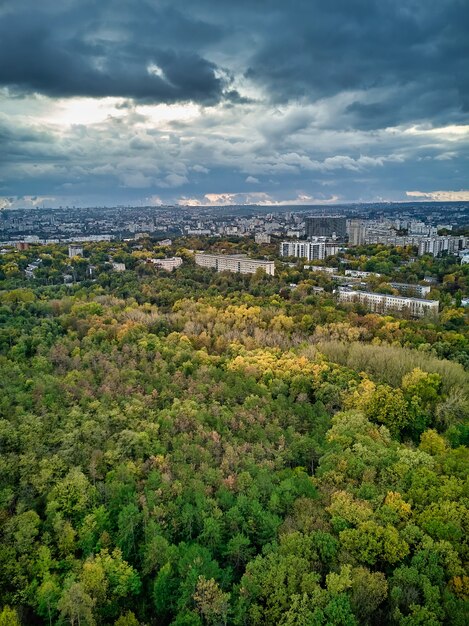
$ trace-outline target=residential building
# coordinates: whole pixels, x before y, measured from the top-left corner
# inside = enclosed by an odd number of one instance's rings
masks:
[[[285,241],[280,243],[280,256],[285,257],[305,258],[309,261],[316,260],[323,260],[326,256],[326,245],[325,241],[293,241],[289,242]]]
[[[199,266],[216,269],[218,272],[225,271],[237,272],[245,274],[255,273],[260,268],[270,275],[274,275],[275,271],[274,261],[252,259],[244,255],[231,255],[195,253],[195,263]]]
[[[156,259],[149,259],[149,261],[158,267],[164,270],[168,271],[172,271],[178,267],[182,265],[183,261],[181,257],[170,257],[172,258]]]
[[[431,290],[431,287],[427,285],[413,284],[402,283],[396,282],[389,282],[390,286],[399,291],[400,294],[406,296],[414,296],[420,298],[424,298],[428,295]]]
[[[78,245],[69,245],[68,252],[69,258],[72,258],[78,256],[83,256],[83,247]]]
[[[344,238],[346,235],[346,218],[343,216],[315,216],[313,217],[309,217],[305,219],[306,233],[306,238],[317,237],[323,237]]]
[[[271,243],[271,235],[266,233],[256,233],[255,236],[255,243],[260,244],[267,244]]]
[[[336,242],[326,242],[325,247],[325,255],[326,257],[331,256],[338,254],[341,248],[340,244]]]
[[[345,275],[346,276],[356,278],[367,278],[371,276],[376,276],[380,277],[382,275],[381,274],[373,272],[346,269],[344,273]]]
[[[418,252],[419,256],[426,254],[430,254],[436,257],[446,251],[449,254],[457,254],[459,250],[463,248],[465,243],[464,238],[460,237],[444,236],[435,236],[433,237],[426,237],[421,239],[418,244]]]
[[[339,269],[337,268],[332,267],[316,266],[308,265],[304,265],[304,269],[308,269],[315,272],[325,273],[329,274],[333,274]]]
[[[355,219],[351,219],[347,221],[347,229],[349,240],[349,245],[353,246],[364,245],[366,238],[366,226],[364,220]]]
[[[36,260],[26,266],[25,271],[25,277],[29,279],[34,278],[35,272],[39,267],[42,263],[42,259],[36,259]]]
[[[438,314],[439,301],[433,300],[427,300],[423,299],[368,292],[358,291],[343,287],[339,287],[337,294],[339,303],[360,303],[365,305],[369,310],[379,313],[385,313],[397,311],[407,311],[414,317],[422,317],[428,314],[434,316]]]

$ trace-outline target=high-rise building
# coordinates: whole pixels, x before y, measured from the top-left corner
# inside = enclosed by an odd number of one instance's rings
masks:
[[[351,219],[347,221],[347,228],[349,239],[349,244],[353,246],[363,245],[365,242],[366,232],[366,228],[365,224],[362,220],[358,219]]]
[[[320,242],[300,241],[293,241],[280,242],[280,256],[285,257],[305,258],[309,261],[314,260],[323,260],[326,256],[326,244],[324,241]]]
[[[305,218],[306,231],[306,235],[308,238],[313,237],[327,237],[344,238],[346,235],[346,218],[343,216],[316,216],[312,217]]]

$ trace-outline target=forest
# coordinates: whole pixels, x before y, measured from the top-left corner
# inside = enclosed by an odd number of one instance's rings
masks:
[[[275,249],[235,240],[182,240],[163,250],[156,242],[86,244],[83,257],[68,258],[66,246],[58,244],[3,251],[0,267],[0,626],[263,626],[420,626],[467,625],[469,610],[469,454],[469,311],[460,304],[469,291],[469,270],[450,258],[414,257],[413,250],[367,246],[326,262],[382,274],[369,280],[371,288],[381,289],[391,280],[421,281],[426,275],[436,278],[431,295],[440,301],[439,320],[368,313],[361,305],[337,306],[330,277],[306,270],[303,263],[278,264],[275,276],[220,273],[194,266],[190,250],[199,248],[275,256]],[[171,274],[154,267],[145,258],[179,254],[185,263]],[[34,277],[26,279],[25,267],[39,259]],[[125,272],[112,271],[111,259],[126,264]]]

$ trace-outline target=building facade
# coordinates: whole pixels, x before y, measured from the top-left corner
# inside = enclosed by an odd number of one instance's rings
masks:
[[[178,267],[182,265],[183,261],[181,257],[170,257],[172,258],[156,259],[150,259],[150,262],[162,269],[168,271],[172,271]]]
[[[305,220],[306,238],[315,237],[324,237],[343,238],[347,235],[346,222],[346,218],[343,216],[315,216],[306,218]]]
[[[280,242],[280,256],[285,257],[305,258],[309,261],[314,260],[323,260],[326,256],[326,242],[295,241],[290,242]]]
[[[347,232],[349,240],[349,245],[354,246],[363,245],[366,240],[366,226],[363,220],[355,219],[351,219],[347,221]]]
[[[273,261],[269,261],[252,259],[244,255],[222,255],[199,253],[195,253],[195,263],[200,266],[215,269],[219,272],[223,271],[238,272],[244,274],[250,274],[254,273],[260,268],[264,270],[269,275],[274,275],[275,271],[275,266]]]
[[[255,236],[255,243],[260,244],[267,244],[271,243],[271,235],[267,233],[256,233]]]
[[[74,245],[69,245],[68,254],[70,259],[76,256],[83,256],[83,248],[82,246]]]
[[[348,288],[339,288],[338,295],[338,301],[341,303],[359,303],[363,304],[370,310],[374,312],[381,313],[408,311],[411,316],[416,317],[422,317],[426,315],[438,316],[439,302],[434,300],[427,300],[423,299],[360,291],[356,291]]]
[[[390,286],[399,291],[399,293],[405,296],[414,296],[418,298],[424,298],[428,295],[431,290],[431,287],[427,285],[413,284],[402,283],[396,282],[389,282]]]

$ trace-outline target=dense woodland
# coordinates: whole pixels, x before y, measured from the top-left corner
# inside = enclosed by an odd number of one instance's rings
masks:
[[[87,244],[84,258],[67,259],[66,246],[39,246],[0,255],[0,626],[36,625],[195,626],[320,626],[333,625],[466,626],[468,614],[469,316],[460,299],[469,293],[469,266],[460,266],[454,258],[415,258],[414,250],[371,246],[343,254],[326,262],[383,274],[369,283],[379,291],[391,280],[421,281],[425,275],[438,279],[431,296],[441,301],[439,320],[416,320],[368,313],[359,306],[337,307],[330,277],[305,270],[302,263],[277,266],[276,276],[220,274],[194,266],[189,250],[198,248],[275,255],[275,247],[234,240],[182,240],[166,251],[152,242]],[[186,261],[172,275],[145,263],[146,257],[178,252]],[[24,268],[37,258],[42,259],[33,279],[25,279]],[[109,258],[126,264],[127,272],[112,272]],[[63,274],[72,275],[73,282],[64,285]]]

